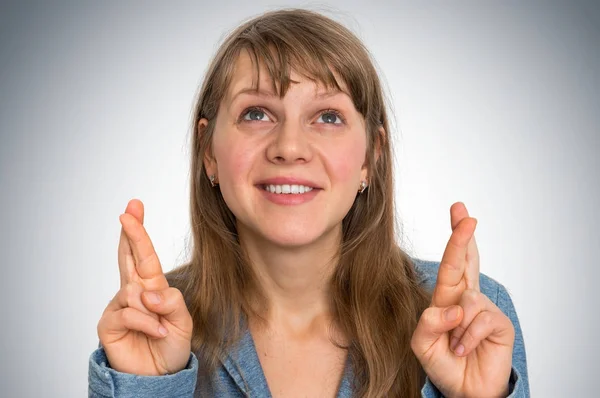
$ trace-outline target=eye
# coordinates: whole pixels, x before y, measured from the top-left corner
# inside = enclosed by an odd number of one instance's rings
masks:
[[[329,109],[321,113],[318,120],[322,120],[321,124],[322,123],[327,124],[341,124],[343,123],[343,119],[338,111]]]
[[[247,121],[271,121],[265,112],[260,108],[256,107],[252,107],[245,110],[242,114],[240,120]],[[266,116],[266,120],[264,119]]]

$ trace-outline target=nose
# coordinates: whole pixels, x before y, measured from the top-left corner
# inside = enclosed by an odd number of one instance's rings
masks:
[[[270,161],[277,164],[295,164],[308,162],[312,157],[312,150],[307,136],[308,132],[298,122],[294,122],[288,119],[281,124],[274,133],[273,139],[267,147],[267,156]]]

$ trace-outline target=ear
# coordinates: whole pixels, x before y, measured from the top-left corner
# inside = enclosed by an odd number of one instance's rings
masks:
[[[375,164],[378,162],[381,155],[381,148],[386,138],[386,133],[384,127],[380,126],[378,129],[377,134],[375,141],[374,155],[375,159]],[[369,174],[367,159],[365,159],[361,173],[361,180],[366,180],[370,173]]]
[[[217,166],[214,157],[212,153],[212,148],[213,147],[209,146],[204,154],[203,158],[203,162],[206,172],[210,175],[216,175]],[[205,132],[208,125],[208,119],[202,117],[198,122],[197,131],[198,129],[198,138],[200,141],[203,137],[202,136]]]

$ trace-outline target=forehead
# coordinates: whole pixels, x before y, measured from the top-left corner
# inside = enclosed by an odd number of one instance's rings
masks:
[[[249,89],[256,89],[260,88],[261,91],[273,92],[273,81],[267,68],[263,62],[259,62],[258,69],[258,75],[254,59],[250,55],[247,50],[243,49],[238,56],[233,67],[233,71],[224,100],[229,101],[237,93],[242,90]],[[332,91],[339,91],[334,87],[329,87],[320,80],[310,78],[292,68],[289,73],[289,77],[291,85],[300,83],[312,85],[314,90],[315,94]],[[337,82],[342,92],[347,93],[346,86],[342,79],[334,73]],[[276,81],[275,84],[278,88],[281,82]]]

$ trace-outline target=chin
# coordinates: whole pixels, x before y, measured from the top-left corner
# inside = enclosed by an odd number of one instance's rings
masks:
[[[245,231],[244,235],[252,241],[263,242],[268,245],[278,246],[284,248],[295,249],[320,243],[318,242],[334,239],[334,235],[338,235],[337,231],[338,227],[341,234],[341,221],[338,225],[331,226],[323,222],[318,222],[314,217],[309,220],[305,219],[304,222],[298,220],[294,221],[290,220],[283,222],[269,222],[258,224],[253,223],[249,225],[238,225],[238,231],[240,231],[240,226]]]
[[[309,229],[305,228],[283,228],[271,229],[259,232],[263,237],[266,240],[272,244],[283,247],[296,248],[312,244],[323,238],[325,234],[323,230],[318,230],[313,227]]]

